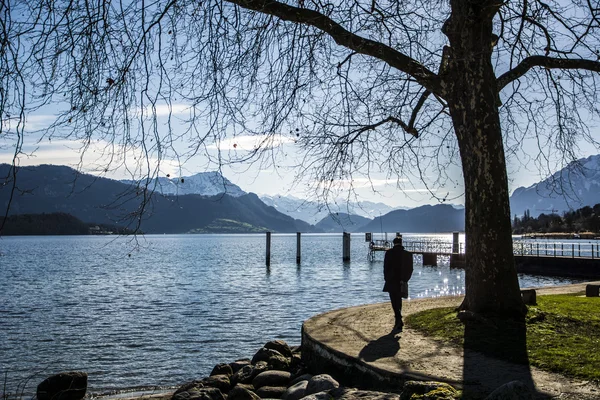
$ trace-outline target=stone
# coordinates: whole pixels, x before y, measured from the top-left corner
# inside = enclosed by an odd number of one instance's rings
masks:
[[[263,361],[268,362],[269,359],[274,356],[283,356],[279,351],[263,347],[256,353],[252,359],[251,363],[254,365],[259,361]]]
[[[536,293],[535,289],[522,289],[521,292],[523,302],[527,305],[537,305],[536,298]]]
[[[267,342],[264,346],[264,348],[275,350],[285,357],[292,357],[293,353],[291,348],[290,347],[285,341],[281,340],[274,340]]]
[[[228,364],[220,363],[215,366],[210,374],[210,376],[217,375],[225,375],[229,376],[233,375],[233,370],[230,364]]]
[[[283,356],[281,355],[273,355],[268,359],[267,364],[269,368],[270,369],[286,371],[290,370],[291,364],[291,359]]]
[[[243,367],[231,377],[231,382],[234,386],[238,383],[250,384],[254,378],[256,376],[262,372],[268,370],[268,366],[266,362],[261,361],[253,365],[247,365]]]
[[[251,364],[251,360],[249,359],[240,359],[242,360],[237,360],[234,362],[229,364],[231,367],[234,374],[240,370],[242,368],[247,365],[249,365]]]
[[[352,388],[339,387],[328,392],[336,400],[399,400],[400,396],[395,393],[391,393],[371,391],[360,390]],[[436,399],[435,397],[430,399]]]
[[[279,387],[268,386],[264,386],[254,391],[258,396],[263,399],[280,399],[286,391],[287,387],[283,386]]]
[[[72,372],[65,372],[50,376],[40,383],[37,387],[37,399],[42,400],[80,400],[84,398],[87,390],[87,382],[88,376],[86,372],[74,371]]]
[[[225,375],[213,375],[202,380],[204,387],[211,387],[220,389],[222,393],[228,393],[232,386],[229,376]]]
[[[308,381],[314,376],[308,373],[304,373],[297,376],[292,376],[292,380],[289,385],[293,385],[299,382],[304,380]]]
[[[186,400],[197,395],[200,388],[204,387],[200,381],[193,381],[185,384],[175,391],[171,398],[173,400]]]
[[[291,375],[288,371],[272,370],[262,372],[255,377],[252,382],[253,386],[257,389],[266,386],[287,386],[291,379]]]
[[[421,398],[429,398],[439,400],[451,400],[460,398],[460,392],[450,385],[446,383],[430,381],[405,381],[400,397],[400,400],[410,400],[414,399],[413,395],[423,396]]]
[[[243,385],[237,385],[228,392],[227,400],[258,400],[261,398],[256,394]]]
[[[330,400],[334,398],[326,391],[322,391],[324,392],[315,393],[315,394],[308,395],[302,398],[302,400]]]
[[[308,384],[308,380],[302,380],[289,387],[288,388],[281,398],[284,400],[298,400],[306,396],[306,388]]]
[[[520,381],[511,381],[499,387],[490,394],[485,400],[534,400],[534,396],[532,390],[527,385]]]
[[[327,374],[319,374],[321,375],[316,375],[311,378],[308,383],[306,390],[306,394],[309,395],[337,388],[340,386],[338,382],[329,375]]]
[[[202,387],[204,388],[193,389],[189,392],[193,395],[191,395],[188,400],[225,400],[225,396],[223,394],[218,388],[210,387]]]
[[[587,284],[586,287],[586,297],[599,297],[600,295],[600,285],[596,284]]]

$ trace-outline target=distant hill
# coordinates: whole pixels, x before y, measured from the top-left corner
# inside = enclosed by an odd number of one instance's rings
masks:
[[[371,221],[371,219],[366,218],[356,215],[352,215],[345,213],[336,213],[334,214],[330,214],[315,225],[315,227],[320,229],[325,232],[355,232],[359,228],[365,225]]]
[[[331,213],[339,213],[352,214],[371,219],[394,210],[395,208],[380,202],[373,202],[365,201],[348,203],[344,200],[340,200],[327,205],[319,204],[316,202],[289,196],[273,195],[275,196],[261,195],[260,198],[266,204],[274,207],[279,211],[294,218],[303,220],[311,224],[315,224],[327,217]]]
[[[110,225],[86,223],[69,214],[63,213],[53,213],[49,214],[26,214],[12,215],[5,219],[0,216],[0,227],[4,220],[4,225],[0,233],[7,236],[14,235],[79,235],[102,234],[128,234],[132,233],[121,227]]]
[[[179,195],[196,194],[206,196],[213,196],[221,194],[227,194],[234,197],[239,197],[247,194],[238,186],[232,183],[218,172],[210,172],[198,173],[194,175],[176,178],[164,177],[159,177],[152,181],[149,188],[163,195]],[[122,182],[129,185],[137,183],[134,181],[124,180]]]
[[[377,218],[365,225],[359,228],[359,232],[389,232],[412,233],[432,233],[443,232],[464,231],[465,223],[465,213],[464,209],[457,209],[451,205],[445,204],[433,205],[426,205],[408,210],[396,210]]]
[[[524,214],[525,210],[529,210],[531,216],[536,217],[542,213],[548,214],[555,213],[561,214],[566,211],[575,210],[584,206],[592,206],[600,202],[600,155],[596,155],[573,162],[550,177],[529,187],[518,187],[510,197],[511,213],[520,216]]]
[[[86,223],[107,224],[131,227],[136,227],[136,217],[141,214],[141,230],[146,233],[184,233],[201,230],[220,218],[239,222],[243,226],[247,224],[249,232],[254,232],[257,226],[275,232],[313,232],[315,228],[303,221],[293,219],[266,205],[255,194],[247,194],[237,197],[226,195],[220,195],[209,197],[197,195],[165,196],[155,193],[149,198],[150,193],[135,186],[114,180],[83,174],[65,166],[43,165],[34,167],[20,167],[17,176],[17,189],[10,208],[10,215],[19,214],[35,214],[59,212],[70,214]],[[11,194],[12,182],[10,177],[6,184],[0,184],[0,209],[5,209]],[[0,164],[0,178],[8,177],[10,166],[6,164]],[[149,199],[144,208],[140,208],[145,196]]]

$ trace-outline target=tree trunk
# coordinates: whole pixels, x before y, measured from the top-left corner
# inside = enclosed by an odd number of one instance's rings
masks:
[[[452,15],[447,22],[444,31],[450,40],[450,47],[446,80],[448,103],[460,150],[465,184],[465,205],[466,263],[465,276],[466,296],[462,307],[473,312],[506,318],[521,319],[527,310],[522,301],[513,256],[511,220],[505,159],[498,107],[498,93],[495,76],[491,60],[493,36],[492,32],[493,6],[484,1],[465,2],[461,0],[452,0]]]

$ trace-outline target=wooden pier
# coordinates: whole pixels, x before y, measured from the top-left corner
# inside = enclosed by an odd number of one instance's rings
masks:
[[[577,243],[567,242],[534,241],[517,239],[513,244],[514,255],[517,272],[542,275],[589,278],[593,279],[600,278],[600,241],[594,240]],[[407,251],[421,256],[423,265],[437,266],[439,257],[449,257],[450,268],[465,268],[465,243],[458,243],[458,234],[454,233],[452,242],[435,240],[419,241],[404,240],[403,245]],[[368,257],[370,261],[374,261],[378,252],[384,252],[393,246],[391,240],[370,240]]]

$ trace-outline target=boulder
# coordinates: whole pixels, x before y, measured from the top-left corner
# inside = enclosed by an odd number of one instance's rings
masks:
[[[218,388],[210,387],[202,387],[204,388],[192,389],[189,393],[192,395],[187,400],[225,400],[225,396],[222,393]]]
[[[231,366],[233,373],[235,373],[245,366],[251,364],[251,360],[249,359],[242,359],[240,360],[236,360],[235,362],[228,364]]]
[[[193,381],[185,384],[175,391],[170,400],[187,400],[196,396],[198,396],[200,388],[204,387],[202,383],[197,381]]]
[[[264,346],[264,348],[271,349],[277,351],[282,355],[285,357],[292,357],[293,353],[291,348],[290,347],[285,341],[281,340],[274,340],[267,342]]]
[[[252,382],[253,386],[257,389],[266,386],[287,386],[290,381],[291,375],[288,371],[272,370],[262,372],[255,377]]]
[[[267,364],[269,368],[270,369],[286,371],[290,370],[291,364],[291,359],[280,355],[273,355],[268,359]]]
[[[400,396],[395,393],[391,393],[371,391],[359,390],[353,388],[349,388],[339,387],[328,392],[336,400],[399,400]]]
[[[304,380],[308,381],[314,376],[308,373],[304,373],[306,374],[301,374],[297,376],[292,376],[292,380],[289,385],[293,385],[299,382]]]
[[[280,399],[286,391],[287,387],[283,386],[279,387],[267,386],[263,386],[255,391],[256,395],[263,399]]]
[[[308,395],[302,398],[302,400],[331,400],[332,398],[328,391],[324,391],[317,393]]]
[[[256,363],[256,365],[247,365],[243,367],[238,371],[231,377],[231,382],[234,386],[238,383],[250,384],[254,378],[256,376],[262,372],[268,370],[268,366],[266,362],[263,361]]]
[[[306,388],[308,384],[308,380],[301,380],[288,388],[281,398],[284,400],[298,400],[306,396]]]
[[[215,366],[210,374],[210,376],[217,375],[225,375],[229,376],[233,375],[233,370],[231,365],[229,364],[220,363]]]
[[[246,385],[237,385],[229,391],[227,398],[229,400],[260,400],[260,397],[252,391],[247,388]]]
[[[283,356],[279,351],[263,347],[254,355],[251,361],[251,362],[254,366],[257,362],[262,361],[268,362],[269,359],[274,356]]]
[[[438,400],[451,400],[460,398],[460,393],[450,385],[446,383],[430,381],[407,381],[404,385],[400,397],[401,400],[407,400],[412,399],[414,394],[421,396]]]
[[[340,386],[338,382],[329,375],[327,374],[319,374],[321,375],[316,375],[312,377],[309,381],[307,385],[306,394],[309,395],[337,388]]]
[[[485,400],[533,400],[534,396],[531,388],[526,385],[520,381],[511,381],[499,387],[490,394]]]
[[[65,372],[50,376],[39,384],[37,387],[37,399],[42,400],[80,400],[84,398],[87,390],[87,381],[88,375],[84,372],[74,371],[72,372]]]
[[[225,375],[213,375],[202,380],[204,387],[209,387],[218,388],[223,393],[228,393],[232,386],[230,380],[229,376]]]

